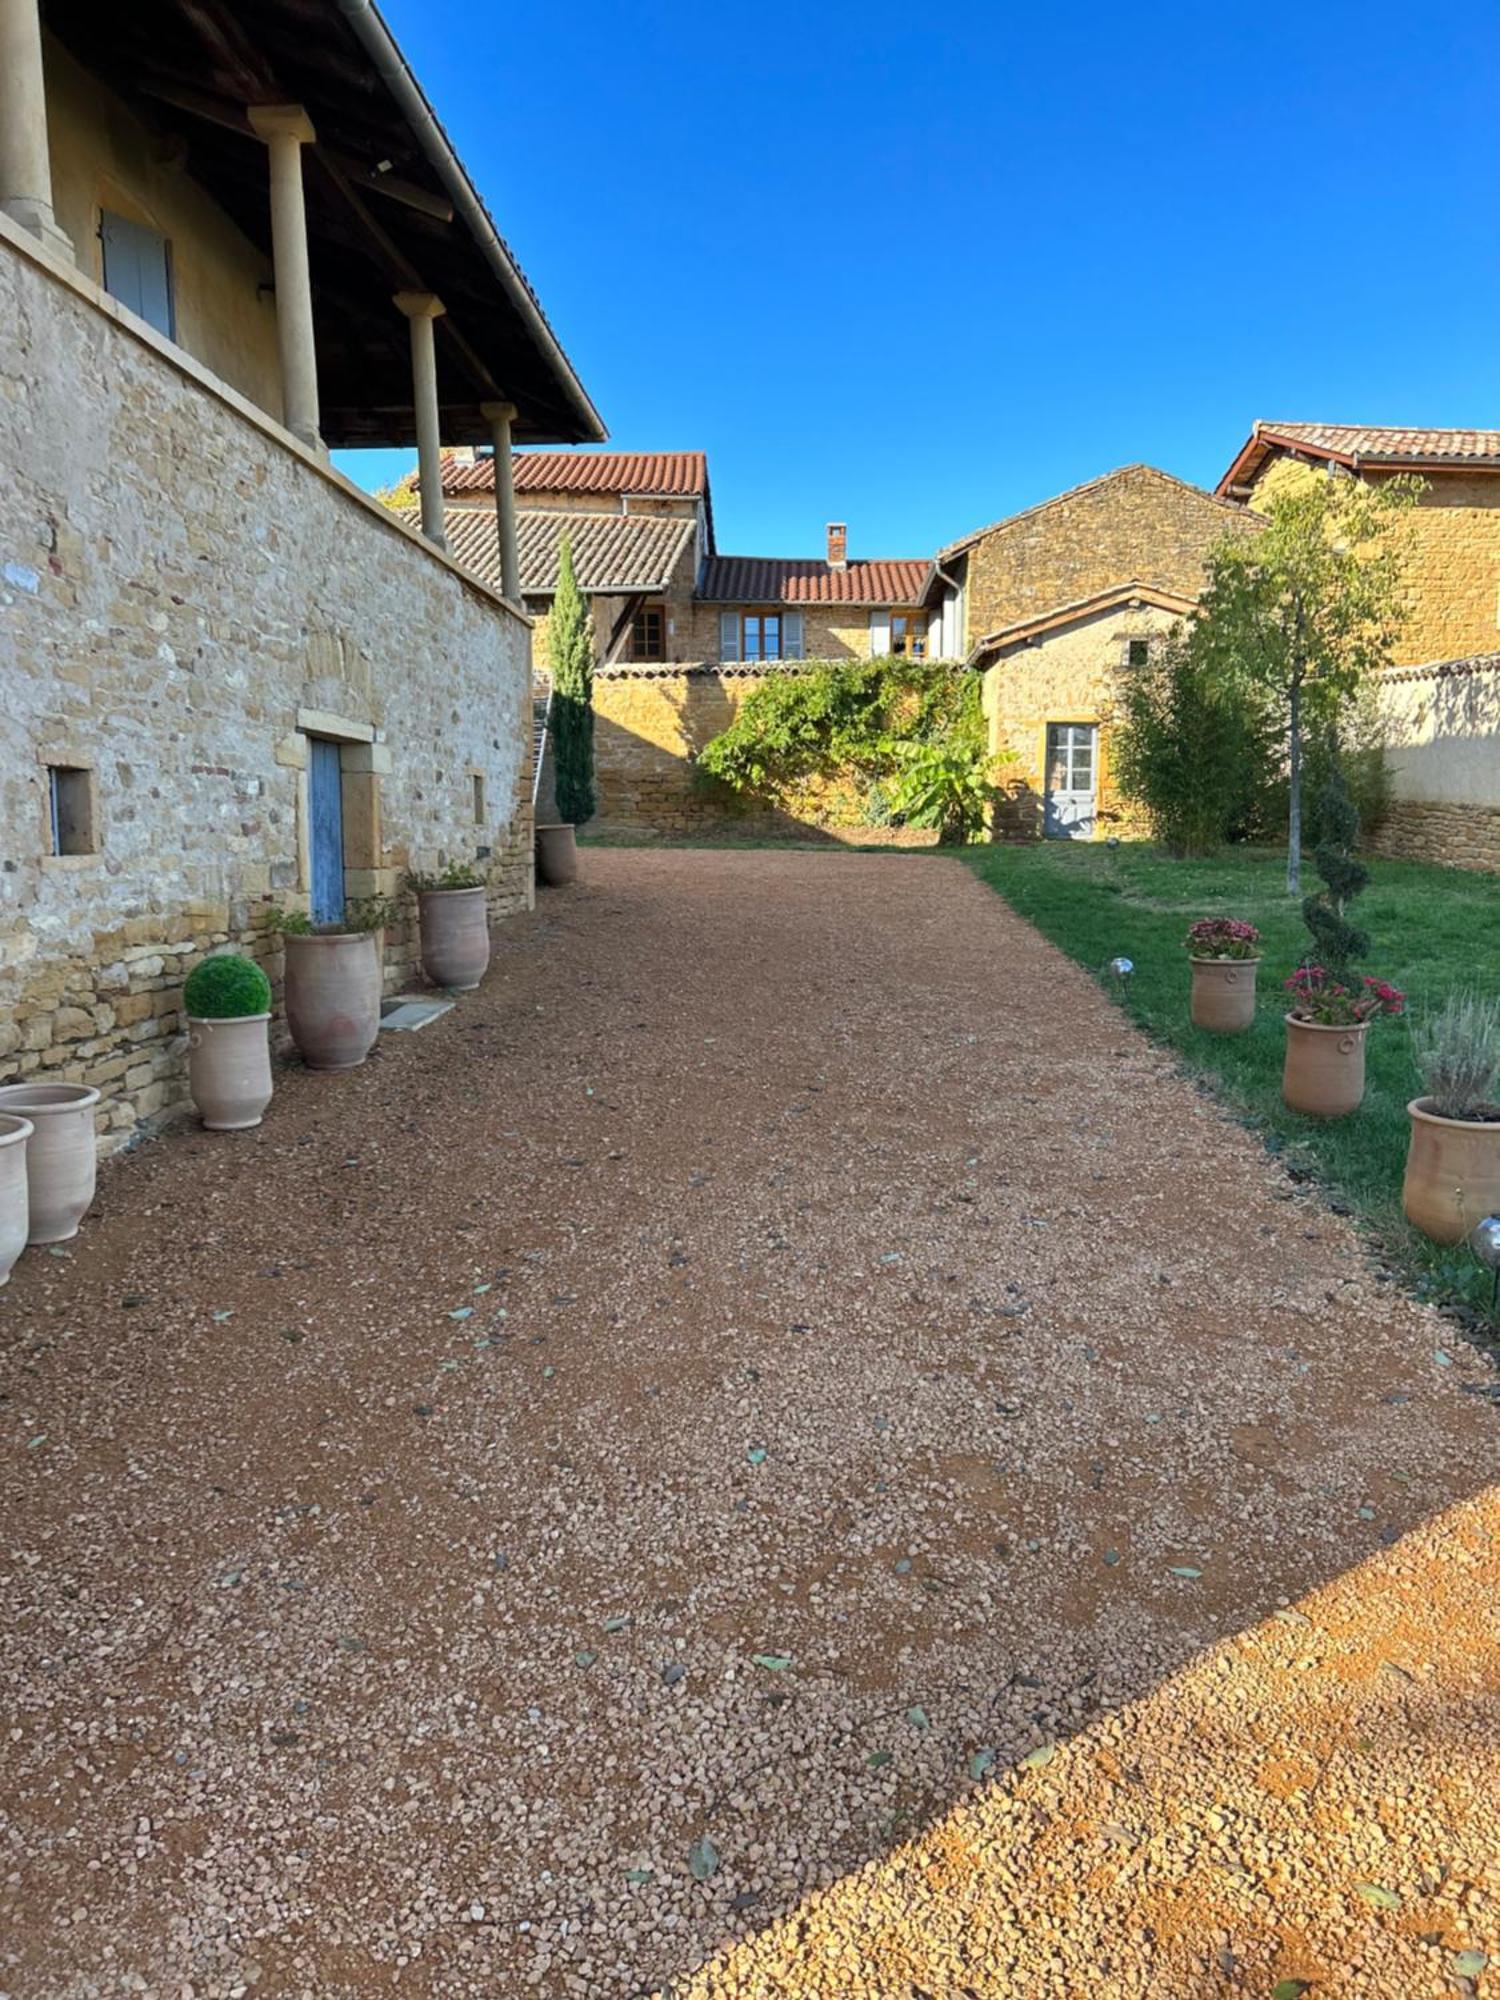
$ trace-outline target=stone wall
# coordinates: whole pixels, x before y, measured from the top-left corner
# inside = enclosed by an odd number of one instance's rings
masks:
[[[1137,582],[1192,599],[1201,592],[1208,549],[1225,534],[1256,532],[1262,524],[1254,515],[1148,466],[1138,465],[1113,473],[1001,523],[977,538],[966,551],[967,646],[1006,627],[1084,600],[1123,583]]]
[[[345,888],[351,896],[394,891],[405,869],[475,859],[488,872],[494,916],[526,906],[532,893],[529,633],[525,621],[172,345],[153,335],[7,223],[0,230],[0,644],[0,856],[0,1082],[35,1076],[96,1084],[107,1092],[100,1127],[110,1147],[184,1098],[186,1064],[176,1005],[182,976],[201,953],[230,942],[279,965],[265,928],[269,907],[306,908],[310,887],[306,781],[310,736],[338,740],[343,778]],[[86,852],[54,852],[49,766],[69,771],[87,806]],[[385,938],[388,987],[409,977],[416,943],[406,918]]]
[[[1500,809],[1441,804],[1418,800],[1397,800],[1392,804],[1370,842],[1371,851],[1391,857],[1435,863],[1486,872],[1500,873]]]
[[[748,803],[726,787],[697,781],[691,760],[711,738],[729,726],[748,695],[767,678],[767,671],[702,664],[688,669],[625,668],[599,671],[594,682],[596,776],[599,810],[590,830],[608,833],[644,833],[677,838],[713,833],[751,838],[820,838],[874,844],[923,845],[934,837],[920,830],[875,827],[862,818],[860,802],[852,788],[822,781],[806,784],[773,810]]]
[[[1500,474],[1458,470],[1425,472],[1426,489],[1412,514],[1406,576],[1407,619],[1392,652],[1399,665],[1455,659],[1493,650],[1500,641]],[[1251,505],[1261,507],[1278,491],[1321,472],[1295,459],[1273,458],[1255,485]]]

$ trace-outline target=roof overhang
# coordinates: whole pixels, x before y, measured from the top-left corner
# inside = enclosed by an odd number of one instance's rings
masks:
[[[393,37],[369,0],[68,0],[41,0],[44,20],[79,63],[126,100],[252,243],[270,255],[267,154],[248,121],[251,107],[294,104],[306,109],[318,140],[305,151],[304,173],[323,435],[329,446],[409,445],[415,441],[409,328],[391,299],[400,290],[432,292],[447,309],[437,322],[439,396],[445,442],[487,444],[492,433],[478,406],[494,399],[515,403],[517,441],[570,443],[603,439],[605,428],[509,248],[499,234]]]
[[[1268,460],[1279,455],[1293,457],[1311,465],[1336,466],[1354,473],[1424,474],[1434,472],[1500,473],[1500,459],[1478,457],[1471,453],[1365,452],[1344,449],[1257,421],[1249,437],[1214,490],[1217,497],[1239,502],[1247,499]]]
[[[991,654],[1038,641],[1054,631],[1078,624],[1113,609],[1144,607],[1162,610],[1178,618],[1192,615],[1197,609],[1196,600],[1132,580],[1001,629],[976,641],[967,659],[972,666]]]

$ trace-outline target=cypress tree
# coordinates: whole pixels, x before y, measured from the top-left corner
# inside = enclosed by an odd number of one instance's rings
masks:
[[[586,822],[596,811],[594,776],[594,717],[592,705],[594,638],[592,619],[578,587],[569,538],[565,534],[560,543],[558,581],[548,628],[549,650],[553,688],[552,717],[557,801],[560,819],[577,825]]]

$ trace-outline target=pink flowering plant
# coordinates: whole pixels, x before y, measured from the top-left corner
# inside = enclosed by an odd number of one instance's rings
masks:
[[[1248,960],[1260,957],[1260,933],[1256,927],[1246,921],[1230,918],[1210,918],[1196,921],[1190,928],[1183,943],[1191,958],[1199,959],[1228,960]]]
[[[1355,984],[1346,985],[1319,965],[1300,966],[1285,983],[1285,989],[1291,997],[1288,1011],[1294,1019],[1324,1026],[1357,1026],[1379,1017],[1401,1015],[1405,1009],[1405,995],[1389,983],[1367,976]]]

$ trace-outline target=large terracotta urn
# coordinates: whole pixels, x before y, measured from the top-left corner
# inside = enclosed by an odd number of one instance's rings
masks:
[[[1433,1110],[1431,1097],[1412,1100],[1407,1107],[1411,1125],[1402,1197],[1405,1216],[1428,1237],[1440,1243],[1454,1244],[1464,1240],[1484,1217],[1500,1213],[1500,1113],[1493,1120],[1457,1119],[1441,1116]]]
[[[463,888],[422,890],[418,895],[422,966],[432,984],[465,992],[478,986],[488,967],[491,947],[488,921],[487,890],[482,886]]]
[[[1192,978],[1190,1011],[1193,1024],[1211,1032],[1226,1034],[1240,1033],[1250,1028],[1255,1020],[1257,958],[1239,959],[1193,957],[1190,961]]]
[[[540,825],[536,829],[536,858],[538,874],[544,883],[554,886],[570,883],[576,879],[578,868],[576,844],[576,828],[570,823]]]
[[[7,1284],[11,1270],[25,1247],[28,1235],[29,1207],[26,1162],[27,1143],[35,1129],[31,1121],[15,1114],[0,1114],[0,1285]]]
[[[1342,1117],[1357,1109],[1363,1098],[1365,1085],[1365,1043],[1369,1024],[1326,1025],[1302,1020],[1286,1015],[1287,1038],[1282,1095],[1288,1107],[1313,1117],[1330,1118]]]
[[[99,1090],[70,1084],[20,1084],[0,1087],[0,1113],[18,1115],[35,1127],[25,1146],[29,1213],[28,1242],[48,1245],[73,1237],[94,1197],[96,1185],[95,1108],[100,1100]]]
[[[379,1035],[381,979],[379,932],[286,933],[285,938],[285,1006],[289,1030],[309,1069],[343,1070],[363,1062]]]
[[[269,1046],[269,1012],[256,1015],[219,1018],[186,1018],[190,1091],[205,1128],[212,1130],[241,1130],[258,1126],[273,1093]]]

